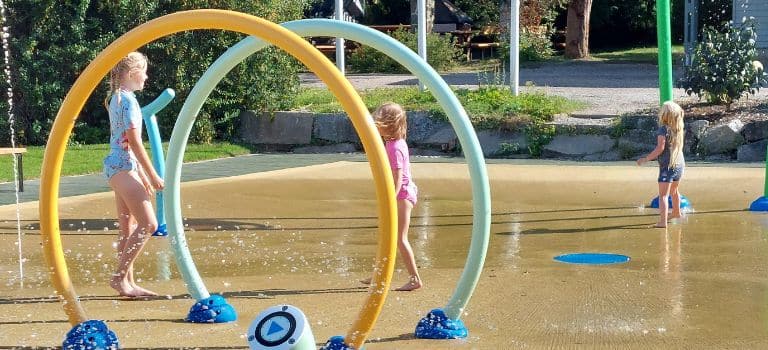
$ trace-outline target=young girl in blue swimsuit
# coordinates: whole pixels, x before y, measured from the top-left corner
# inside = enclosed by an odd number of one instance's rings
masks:
[[[637,164],[641,165],[648,161],[658,158],[659,168],[658,184],[659,188],[659,205],[660,217],[656,227],[665,229],[668,219],[681,218],[680,198],[678,187],[684,171],[685,165],[683,150],[685,129],[683,120],[684,112],[682,108],[674,102],[668,101],[661,106],[658,119],[659,127],[656,132],[657,138],[657,146],[648,155],[637,160]],[[672,212],[668,218],[668,198],[671,194]]]
[[[142,53],[132,52],[121,60],[110,72],[110,90],[105,103],[109,113],[110,123],[110,152],[104,160],[104,173],[115,195],[119,227],[120,231],[117,246],[118,266],[109,283],[121,296],[136,297],[157,295],[157,293],[138,286],[134,279],[134,262],[148,240],[157,228],[157,222],[151,201],[155,191],[164,188],[163,179],[156,173],[142,143],[142,117],[139,104],[133,92],[142,89],[147,78],[147,59]]]

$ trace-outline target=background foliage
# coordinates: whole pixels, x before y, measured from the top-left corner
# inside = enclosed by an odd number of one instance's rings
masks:
[[[368,46],[362,46],[348,57],[348,63],[352,70],[361,73],[375,72],[398,73],[404,73],[408,71],[401,65],[383,53]],[[428,54],[427,61],[436,71],[444,71],[451,68],[456,65],[457,58],[462,55],[462,49],[455,47],[449,36],[443,36],[433,33],[428,33],[426,46]],[[391,36],[415,52],[417,52],[417,37],[416,33],[403,29],[392,32]]]
[[[686,70],[680,84],[689,95],[695,94],[701,98],[706,98],[709,103],[730,105],[745,94],[755,94],[761,86],[768,86],[768,76],[761,65],[753,63],[757,58],[756,40],[757,36],[754,19],[750,18],[739,27],[728,26],[724,32],[720,32],[714,27],[705,27],[702,41],[696,45],[692,57],[691,65]]]
[[[271,0],[249,1],[225,0],[125,0],[119,1],[61,0],[8,0],[8,24],[11,30],[10,38],[14,108],[18,143],[30,145],[44,144],[61,102],[78,75],[97,54],[122,34],[149,20],[178,11],[205,8],[227,9],[256,15],[274,22],[301,19],[307,0]],[[233,117],[239,109],[274,110],[285,106],[298,89],[299,83],[296,73],[301,66],[292,57],[273,49],[268,49],[253,56],[233,70],[217,88],[206,102],[193,130],[192,141],[204,142],[217,138],[227,138],[231,133]],[[193,85],[212,62],[229,47],[245,37],[238,33],[211,30],[182,32],[156,41],[140,49],[149,57],[149,80],[144,91],[136,95],[142,104],[149,102],[165,88],[173,88],[178,96],[159,116],[160,130],[166,138],[172,130],[176,116]],[[72,140],[84,143],[103,142],[108,139],[108,119],[103,105],[106,89],[106,81],[92,95],[82,110]],[[7,131],[7,108],[3,97],[0,127]],[[0,135],[2,144],[9,143],[7,133]],[[2,78],[0,85],[4,92],[8,84]]]

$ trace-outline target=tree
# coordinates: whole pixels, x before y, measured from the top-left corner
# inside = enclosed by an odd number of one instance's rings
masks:
[[[589,56],[589,29],[590,15],[592,4],[592,0],[571,0],[568,5],[565,56],[572,59],[585,58]]]

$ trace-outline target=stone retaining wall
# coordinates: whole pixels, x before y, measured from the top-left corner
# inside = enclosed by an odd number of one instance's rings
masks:
[[[280,149],[298,153],[343,153],[362,151],[361,141],[346,114],[321,114],[302,112],[277,112],[273,114],[258,114],[247,110],[240,115],[241,123],[238,136],[243,142],[267,146],[276,146]],[[541,158],[550,158],[598,161],[634,159],[652,150],[656,143],[656,118],[651,116],[627,116],[616,122],[573,125],[555,122],[556,136],[541,150]],[[722,125],[711,125],[706,119],[686,122],[686,142],[684,151],[687,159],[696,160],[755,162],[765,161],[768,142],[768,121],[753,122],[745,124],[738,120]],[[432,118],[425,112],[409,112],[408,142],[414,155],[457,155],[460,151],[456,135],[450,123]],[[479,130],[477,136],[485,156],[492,158],[529,158],[529,143],[524,133],[492,130]]]

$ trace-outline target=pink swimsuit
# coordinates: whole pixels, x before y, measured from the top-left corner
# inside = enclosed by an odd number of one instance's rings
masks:
[[[385,147],[393,173],[398,169],[402,169],[402,185],[399,189],[395,189],[397,192],[397,200],[406,199],[415,205],[417,201],[417,195],[418,191],[416,185],[411,179],[409,152],[407,142],[403,139],[385,141]]]

